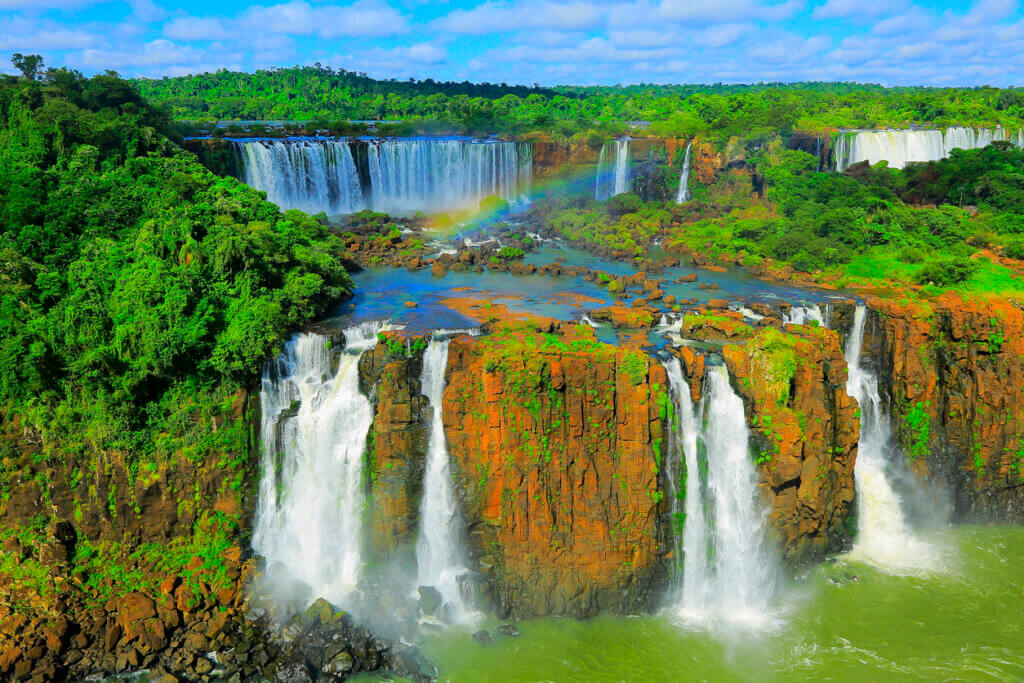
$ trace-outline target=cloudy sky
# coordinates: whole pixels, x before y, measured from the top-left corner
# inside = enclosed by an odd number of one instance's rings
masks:
[[[111,68],[124,75],[180,75],[224,68],[239,70],[317,62],[382,77],[423,77],[551,84],[679,83],[820,80],[859,80],[894,85],[1024,85],[1024,14],[1018,0],[707,0],[578,1],[574,0],[357,0],[337,3],[300,0],[271,4],[154,0],[0,0],[0,51],[41,53],[49,65],[68,65],[89,74]]]

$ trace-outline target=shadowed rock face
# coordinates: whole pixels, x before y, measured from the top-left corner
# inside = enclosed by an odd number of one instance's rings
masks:
[[[924,304],[911,305],[875,298],[867,303],[877,314],[870,319],[865,342],[873,356],[882,360],[883,386],[890,389],[899,443],[918,475],[952,490],[958,515],[1024,524],[1024,313],[1018,305],[1005,300],[966,301],[954,295],[942,295]]]
[[[367,456],[372,486],[368,536],[372,554],[378,559],[390,559],[400,554],[409,559],[415,544],[429,431],[431,408],[426,397],[421,394],[422,350],[407,357],[390,355],[385,345],[378,345],[360,358],[360,381],[364,392],[375,395],[376,403]]]
[[[639,352],[590,343],[585,350],[538,348],[536,337],[511,335],[497,339],[454,339],[449,349],[448,387],[445,394],[444,417],[450,452],[469,528],[470,551],[477,566],[492,579],[499,611],[520,616],[557,614],[590,615],[600,610],[627,613],[650,610],[666,582],[666,570],[659,551],[664,539],[659,474],[665,425],[659,413],[667,391],[664,370]]]

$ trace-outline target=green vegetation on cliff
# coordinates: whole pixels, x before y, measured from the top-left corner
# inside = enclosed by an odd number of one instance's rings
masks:
[[[296,211],[282,213],[253,190],[232,179],[216,177],[166,138],[167,116],[146,102],[131,84],[108,74],[88,79],[64,69],[51,71],[41,80],[8,78],[0,84],[0,283],[0,404],[8,421],[16,415],[49,446],[66,449],[84,447],[166,455],[203,441],[208,435],[191,427],[227,393],[250,382],[290,329],[310,319],[352,286],[335,257],[341,245],[315,220]]]

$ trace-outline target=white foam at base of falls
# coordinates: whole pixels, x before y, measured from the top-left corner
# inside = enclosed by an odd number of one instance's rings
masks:
[[[269,364],[263,375],[261,393],[262,471],[253,542],[254,551],[266,558],[268,565],[281,564],[290,576],[310,586],[313,598],[322,597],[339,606],[356,588],[362,564],[362,516],[364,504],[363,469],[367,434],[374,414],[370,402],[359,390],[358,354],[340,351],[337,372],[331,372],[332,354],[327,338],[317,334],[298,334],[287,342],[281,355]]]
[[[858,531],[854,547],[847,555],[848,559],[865,562],[890,573],[918,573],[930,571],[939,563],[938,550],[918,538],[912,531],[906,519],[902,501],[891,480],[889,470],[895,465],[889,461],[894,448],[891,425],[879,393],[877,378],[861,364],[861,359],[867,312],[863,305],[857,305],[853,325],[847,341],[846,358],[848,369],[847,393],[858,401],[861,417],[860,436],[854,474],[855,479]]]
[[[433,412],[426,464],[420,515],[419,538],[416,546],[417,586],[434,586],[447,606],[454,623],[473,623],[477,617],[462,597],[458,579],[468,571],[463,555],[461,519],[457,505],[442,415],[442,410],[449,341],[432,339],[424,353],[422,376],[422,390],[430,402]]]

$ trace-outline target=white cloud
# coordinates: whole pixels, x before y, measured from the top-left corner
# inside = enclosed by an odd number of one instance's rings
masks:
[[[134,15],[141,21],[150,23],[163,20],[167,15],[166,11],[152,0],[129,0]]]
[[[815,8],[812,13],[812,17],[819,20],[830,19],[848,19],[857,21],[870,19],[880,16],[890,16],[898,14],[906,8],[906,2],[901,0],[828,0],[825,4]]]
[[[570,3],[548,2],[515,4],[511,2],[487,2],[468,10],[458,9],[432,22],[432,26],[437,30],[460,34],[483,34],[499,32],[511,32],[533,27],[549,30],[581,30],[598,26],[602,23],[604,12],[601,8],[591,3],[577,2]]]
[[[408,25],[405,17],[391,6],[371,0],[358,0],[350,5],[311,5],[303,0],[294,0],[288,3],[262,7],[252,7],[239,19],[242,26],[254,32],[266,32],[296,35],[317,35],[323,38],[346,36],[359,37],[376,37],[398,35],[408,31]]]
[[[200,40],[225,40],[232,37],[232,32],[227,27],[222,19],[211,17],[180,17],[172,20],[163,26],[163,33],[166,37],[177,40],[189,41]]]
[[[766,4],[755,0],[662,0],[658,10],[661,17],[684,23],[700,24],[709,23],[731,23],[749,21],[782,21],[790,18],[805,7],[805,0],[786,0],[782,2],[770,2]]]

